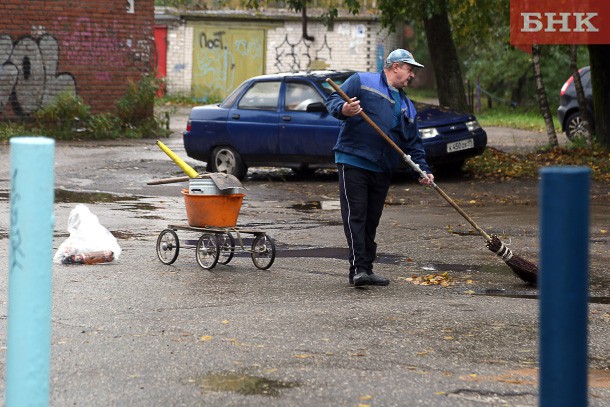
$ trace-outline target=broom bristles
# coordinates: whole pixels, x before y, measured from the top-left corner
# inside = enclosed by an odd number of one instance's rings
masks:
[[[497,254],[511,269],[521,280],[534,285],[537,283],[538,271],[537,265],[514,254],[509,248],[504,245],[496,235],[493,235],[486,245],[489,250]]]

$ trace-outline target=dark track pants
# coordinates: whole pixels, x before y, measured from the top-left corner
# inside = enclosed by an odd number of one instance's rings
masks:
[[[374,172],[343,164],[337,164],[338,168],[341,210],[344,229],[349,249],[349,272],[351,276],[362,271],[372,274],[373,262],[376,257],[376,250],[377,246],[375,242],[376,232],[382,214],[385,201],[391,182],[391,178],[388,174]]]

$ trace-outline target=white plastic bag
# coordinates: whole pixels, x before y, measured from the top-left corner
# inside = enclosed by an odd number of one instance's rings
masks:
[[[71,212],[68,219],[68,225],[67,229],[70,235],[59,247],[54,257],[53,261],[58,264],[65,263],[70,263],[70,257],[81,255],[86,255],[90,253],[111,251],[113,260],[118,259],[121,253],[121,250],[116,239],[99,221],[97,216],[91,212],[87,206],[83,204],[78,204]]]

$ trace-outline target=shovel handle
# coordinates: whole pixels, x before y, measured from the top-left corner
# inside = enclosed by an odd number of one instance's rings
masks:
[[[406,163],[423,178],[428,178],[427,174],[411,159],[410,155],[405,154],[399,146],[380,128],[370,118],[362,109],[359,114],[368,124],[372,126],[374,130],[388,142],[401,156]],[[437,184],[432,181],[430,185],[467,221],[472,225],[475,230],[489,242],[492,238],[469,217],[457,204],[454,200],[449,197]],[[326,81],[348,104],[352,101],[346,93],[331,79],[327,77]]]

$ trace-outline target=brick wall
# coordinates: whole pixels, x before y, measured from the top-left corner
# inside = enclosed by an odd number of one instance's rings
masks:
[[[282,71],[303,70],[310,68],[310,62],[315,61],[314,66],[318,68],[326,68],[335,70],[348,69],[359,71],[377,71],[377,50],[381,46],[385,55],[397,47],[400,39],[397,34],[389,34],[381,28],[381,24],[377,21],[346,21],[336,22],[332,30],[328,30],[322,23],[309,20],[307,31],[308,35],[314,37],[314,41],[307,41],[302,38],[302,21],[285,21],[283,26],[267,31],[267,44],[266,73],[274,73]]]
[[[0,7],[2,22],[0,29],[0,120],[18,117],[26,117],[34,111],[50,102],[61,91],[75,91],[91,107],[94,113],[113,111],[116,100],[124,96],[129,80],[140,80],[142,73],[151,73],[154,66],[154,2],[147,0],[117,0],[73,1],[48,0],[43,1],[2,0]]]
[[[382,29],[379,20],[373,17],[357,19],[353,18],[341,19],[335,22],[333,29],[329,30],[319,19],[309,18],[307,30],[309,35],[315,37],[314,41],[302,40],[302,24],[300,18],[295,18],[294,13],[288,13],[284,16],[272,15],[259,15],[247,18],[240,17],[241,21],[235,22],[237,12],[228,13],[223,17],[221,12],[213,13],[199,12],[195,15],[175,13],[171,14],[177,19],[171,23],[157,22],[168,26],[167,71],[167,88],[168,94],[190,95],[192,90],[193,60],[193,33],[192,22],[196,20],[200,24],[223,24],[227,30],[240,26],[259,27],[265,31],[264,73],[272,73],[320,68],[339,70],[344,69],[363,71],[377,71],[380,63],[379,53],[385,58],[389,52],[402,44],[401,32],[390,33]],[[159,15],[163,15],[159,9]]]

